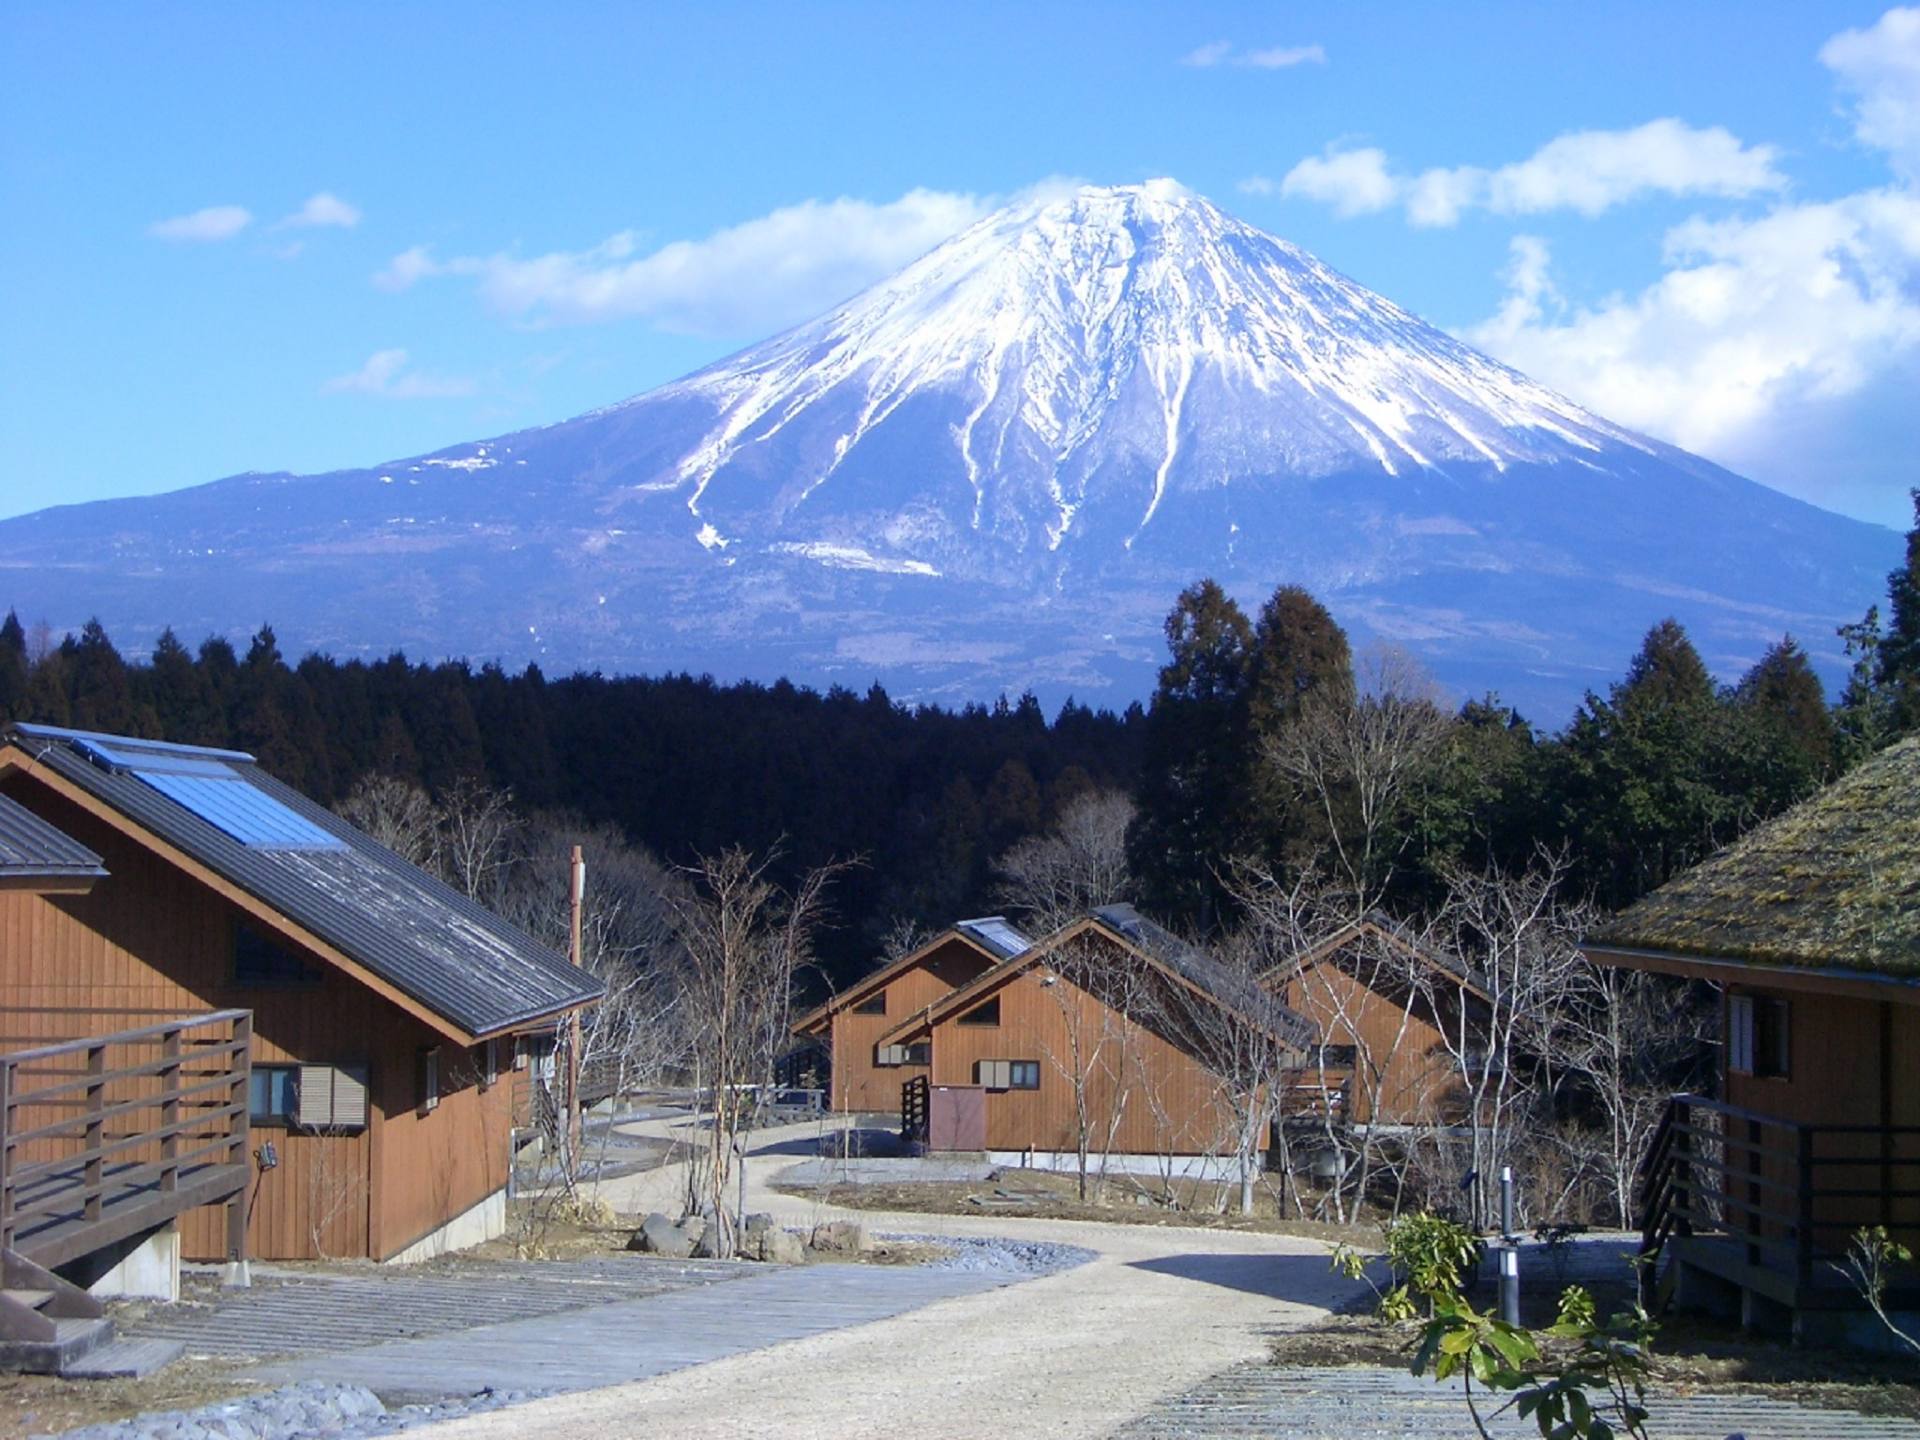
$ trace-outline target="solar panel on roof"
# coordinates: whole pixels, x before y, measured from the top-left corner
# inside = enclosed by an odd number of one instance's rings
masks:
[[[1009,958],[1022,953],[1031,947],[1031,942],[1000,915],[962,921],[960,926],[1004,958]]]
[[[141,781],[243,844],[258,849],[303,850],[345,850],[342,841],[228,770],[217,776],[155,769],[144,765],[133,772]]]
[[[171,754],[134,752],[105,745],[95,741],[77,741],[75,745],[91,758],[115,770],[204,776],[211,778],[232,778],[232,770],[218,760]]]

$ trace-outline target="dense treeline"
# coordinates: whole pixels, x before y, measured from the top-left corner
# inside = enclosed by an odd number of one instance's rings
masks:
[[[1050,723],[1033,698],[954,710],[898,705],[876,686],[863,695],[837,688],[822,694],[786,683],[722,685],[704,677],[546,679],[536,666],[514,675],[493,666],[412,664],[399,654],[371,664],[310,655],[290,666],[265,627],[243,654],[216,637],[189,651],[169,630],[147,663],[127,664],[97,622],[61,639],[29,637],[15,616],[0,626],[0,717],[250,750],[272,772],[321,802],[336,806],[366,776],[393,775],[443,796],[463,779],[509,790],[521,811],[567,811],[590,823],[613,823],[672,864],[735,845],[779,854],[783,879],[836,860],[862,859],[834,885],[831,961],[858,966],[893,916],[948,920],[988,902],[991,858],[1045,827],[1076,794],[1133,785],[1144,715],[1137,704],[1120,716],[1069,702]]]
[[[1115,714],[1069,703],[1050,722],[1032,697],[954,711],[897,704],[876,686],[865,694],[681,677],[619,678],[410,663],[399,654],[373,664],[311,655],[290,666],[265,627],[243,655],[217,637],[191,651],[168,631],[147,663],[126,664],[97,622],[56,641],[9,616],[0,630],[0,716],[245,749],[288,782],[332,805],[368,776],[395,776],[442,795],[464,780],[510,790],[517,806],[614,825],[673,864],[734,845],[780,853],[783,877],[854,856],[864,862],[837,880],[827,957],[838,970],[859,968],[894,921],[934,926],[996,904],[995,858],[1048,829],[1077,795],[1117,789],[1138,802],[1125,859],[1142,901],[1174,922],[1204,932],[1231,921],[1234,871],[1333,875],[1357,902],[1415,915],[1435,901],[1460,866],[1522,871],[1548,852],[1560,858],[1566,890],[1609,909],[1627,903],[1898,736],[1920,729],[1920,491],[1905,564],[1890,576],[1888,607],[1841,631],[1856,664],[1841,697],[1830,706],[1802,648],[1785,636],[1734,686],[1718,687],[1681,627],[1669,619],[1652,628],[1618,684],[1587,697],[1565,730],[1546,735],[1491,695],[1451,711],[1404,656],[1356,656],[1328,611],[1302,589],[1282,586],[1251,619],[1211,580],[1184,591],[1166,622],[1169,656],[1150,708]]]

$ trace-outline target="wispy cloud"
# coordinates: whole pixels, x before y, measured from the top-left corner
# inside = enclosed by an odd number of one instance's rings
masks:
[[[310,196],[300,208],[277,222],[274,229],[302,228],[353,228],[362,220],[362,213],[358,208],[330,192],[322,191]]]
[[[254,217],[246,208],[236,205],[219,205],[154,222],[148,226],[147,233],[156,238],[176,242],[216,242],[233,238],[250,225]]]
[[[358,370],[327,380],[322,387],[323,393],[354,393],[400,399],[454,398],[472,394],[475,386],[471,380],[458,377],[436,376],[408,370],[409,353],[403,347],[376,351]]]
[[[1889,11],[1873,28],[1836,35],[1819,53],[1852,100],[1856,138],[1886,157],[1894,182],[1826,201],[1774,204],[1763,215],[1691,219],[1667,230],[1661,276],[1643,289],[1582,306],[1567,301],[1553,284],[1546,241],[1522,234],[1511,242],[1505,299],[1494,315],[1466,333],[1475,343],[1601,412],[1815,498],[1841,497],[1892,522],[1904,519],[1906,473],[1865,478],[1832,461],[1890,405],[1911,417],[1910,397],[1920,370],[1920,34],[1920,9]],[[1544,185],[1536,194],[1567,193]]]
[[[889,203],[847,198],[806,201],[707,235],[646,249],[635,231],[620,232],[590,248],[525,257],[504,253],[437,258],[423,245],[398,254],[372,278],[375,286],[398,293],[433,277],[469,278],[490,308],[532,323],[589,323],[636,317],[670,330],[705,335],[751,334],[807,319],[921,255],[990,211],[994,197],[917,189]]]
[[[1277,183],[1259,176],[1242,184],[1253,193],[1277,193],[1327,204],[1342,216],[1376,213],[1398,206],[1416,226],[1451,227],[1471,208],[1506,215],[1528,215],[1568,209],[1590,217],[1647,195],[1743,197],[1782,189],[1787,182],[1776,166],[1777,150],[1766,144],[1747,145],[1722,127],[1695,128],[1670,117],[1625,130],[1573,132],[1554,138],[1525,159],[1492,169],[1474,166],[1436,167],[1412,174],[1398,173],[1382,149],[1335,147],[1300,161]]]
[[[1319,44],[1287,46],[1273,46],[1240,50],[1231,41],[1221,40],[1201,45],[1181,58],[1181,64],[1194,68],[1213,68],[1221,66],[1273,70],[1290,68],[1304,64],[1326,65],[1327,57],[1324,47]]]

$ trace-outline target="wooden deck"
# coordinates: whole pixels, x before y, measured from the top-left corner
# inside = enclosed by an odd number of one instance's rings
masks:
[[[49,1270],[157,1228],[191,1209],[228,1202],[231,1258],[245,1259],[244,1198],[250,1174],[248,1155],[251,1014],[230,1010],[0,1055],[0,1247]]]

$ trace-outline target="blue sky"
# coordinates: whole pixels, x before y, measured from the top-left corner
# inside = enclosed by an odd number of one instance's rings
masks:
[[[1920,11],[1844,3],[1064,5],[98,5],[13,2],[0,9],[0,280],[1,516],[68,501],[172,489],[247,469],[310,471],[375,462],[553,420],[642,391],[827,307],[1014,193],[1059,176],[1120,184],[1166,174],[1599,410],[1831,508],[1905,528],[1920,455]]]

